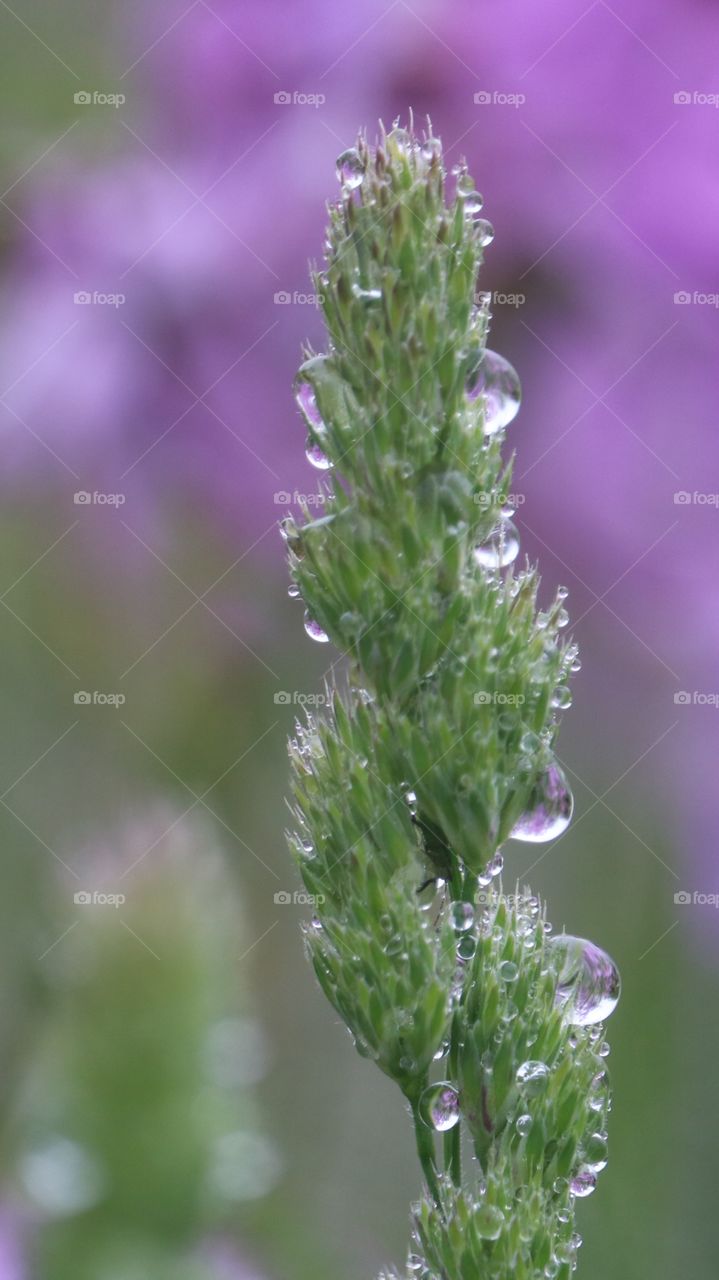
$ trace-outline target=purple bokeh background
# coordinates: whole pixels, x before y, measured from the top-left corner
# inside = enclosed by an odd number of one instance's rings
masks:
[[[408,110],[430,115],[452,162],[466,154],[497,230],[482,285],[526,299],[518,306],[496,302],[493,340],[521,369],[524,409],[510,434],[520,453],[515,475],[525,546],[571,588],[573,619],[591,614],[600,651],[580,688],[628,738],[618,763],[625,769],[651,747],[658,776],[683,781],[672,810],[697,887],[706,888],[718,826],[708,777],[716,745],[714,706],[674,706],[676,691],[711,695],[717,682],[716,525],[717,306],[697,299],[718,290],[715,244],[719,186],[715,162],[719,114],[710,100],[719,11],[705,2],[624,5],[561,3],[529,9],[513,0],[483,4],[370,4],[357,11],[318,0],[301,6],[215,0],[214,6],[167,3],[125,18],[116,31],[117,82],[128,103],[103,121],[102,146],[89,127],[90,108],[78,107],[67,133],[8,198],[22,220],[5,272],[0,348],[5,475],[11,483],[123,489],[136,520],[151,528],[165,505],[190,508],[232,545],[278,567],[274,537],[278,491],[295,489],[303,471],[302,438],[289,390],[302,339],[322,340],[318,316],[311,305],[276,302],[275,294],[309,293],[306,263],[321,247],[323,199],[333,197],[332,161],[360,127]],[[80,291],[124,294],[123,305],[77,305]],[[322,95],[324,102],[274,101],[278,95]]]

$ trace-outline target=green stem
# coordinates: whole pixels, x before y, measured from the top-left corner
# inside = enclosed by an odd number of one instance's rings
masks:
[[[433,1132],[424,1124],[419,1112],[418,1099],[410,1097],[418,1156],[420,1161],[429,1192],[438,1208],[440,1204],[439,1186],[437,1178],[437,1171]]]

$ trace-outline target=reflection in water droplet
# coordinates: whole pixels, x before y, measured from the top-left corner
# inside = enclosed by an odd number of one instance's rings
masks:
[[[510,424],[518,412],[521,401],[521,385],[517,374],[513,367],[504,357],[486,348],[467,378],[465,389],[469,401],[473,402],[481,396],[484,400],[484,434],[491,435]]]
[[[607,1163],[608,1153],[607,1140],[602,1134],[596,1133],[591,1135],[584,1145],[584,1165],[589,1171],[597,1173],[604,1169]]]
[[[313,386],[308,380],[299,377],[295,385],[295,400],[310,425],[321,431],[326,427],[318,407]]]
[[[504,1214],[498,1206],[483,1204],[477,1210],[474,1217],[474,1224],[479,1235],[485,1239],[492,1240],[497,1240],[501,1233],[504,1222]]]
[[[328,642],[329,638],[327,634],[317,622],[306,611],[304,619],[304,627],[306,632],[309,637],[319,643],[324,643]]]
[[[542,1091],[549,1076],[549,1069],[544,1061],[534,1060],[529,1060],[521,1064],[516,1073],[516,1081],[526,1094],[532,1096]]]
[[[443,1132],[450,1130],[457,1124],[460,1118],[459,1104],[457,1091],[448,1082],[442,1082],[426,1088],[420,1098],[419,1105],[420,1115],[425,1124],[436,1131]]]
[[[334,465],[331,461],[318,445],[310,438],[308,438],[305,450],[305,455],[309,463],[318,470],[324,471],[329,469]]]
[[[607,953],[589,941],[561,933],[548,943],[560,956],[556,997],[557,1005],[564,1008],[567,1019],[571,1024],[585,1026],[603,1021],[614,1011],[620,997],[621,981],[617,967]]]
[[[342,152],[338,157],[336,163],[337,176],[343,187],[349,190],[353,190],[361,184],[364,174],[364,166],[357,149],[351,148]]]
[[[518,531],[512,521],[502,518],[499,525],[490,535],[487,541],[477,546],[474,551],[475,559],[483,568],[492,569],[504,568],[513,563],[519,552],[520,544]]]
[[[527,809],[510,833],[511,838],[527,842],[543,842],[557,838],[566,830],[572,817],[573,807],[573,797],[565,774],[557,763],[553,762],[548,767],[537,783],[530,797]]]
[[[476,236],[480,246],[485,247],[492,243],[495,236],[494,226],[487,219],[477,219],[474,224]]]
[[[450,911],[452,923],[456,931],[464,933],[471,928],[474,921],[474,910],[471,904],[467,902],[457,902],[451,905]]]
[[[570,1191],[576,1197],[583,1198],[591,1194],[595,1189],[597,1182],[596,1174],[589,1170],[581,1170],[570,1180]]]

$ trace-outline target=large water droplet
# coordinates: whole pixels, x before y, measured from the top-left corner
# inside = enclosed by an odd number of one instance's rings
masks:
[[[336,163],[337,177],[345,189],[352,190],[358,187],[361,183],[365,172],[364,165],[359,154],[355,148],[351,148],[342,152],[338,157]]]
[[[309,637],[319,643],[324,643],[328,642],[329,638],[327,634],[317,622],[312,618],[310,614],[306,612],[304,618],[304,627],[306,632]]]
[[[555,839],[565,831],[571,819],[573,810],[573,797],[565,774],[557,763],[553,762],[548,767],[537,783],[530,798],[527,809],[510,833],[511,838],[528,842],[542,842]]]
[[[516,1129],[521,1137],[526,1137],[529,1133],[532,1127],[532,1118],[530,1114],[526,1113],[519,1116],[516,1122]]]
[[[306,379],[299,377],[295,385],[295,400],[309,424],[319,431],[325,430],[325,424],[316,401],[315,391],[311,383]]]
[[[512,521],[502,517],[500,523],[490,535],[487,541],[477,546],[474,552],[476,561],[484,568],[493,569],[503,568],[513,563],[519,552],[520,544],[518,531]]]
[[[480,247],[486,247],[494,241],[495,233],[493,225],[487,219],[477,219],[474,224],[476,236]]]
[[[439,1132],[445,1132],[453,1128],[458,1122],[460,1118],[460,1111],[457,1091],[448,1082],[442,1082],[426,1088],[420,1098],[419,1104],[420,1116],[427,1126]]]
[[[592,1172],[599,1172],[604,1169],[607,1163],[608,1151],[606,1138],[600,1132],[591,1135],[584,1145],[584,1166]]]
[[[504,1222],[504,1213],[498,1206],[483,1204],[477,1209],[474,1219],[476,1229],[479,1235],[488,1240],[497,1240],[501,1233]]]
[[[492,435],[509,424],[517,414],[521,401],[521,387],[518,375],[511,364],[504,357],[493,351],[485,349],[467,379],[465,389],[469,401],[473,402],[480,396],[484,398],[484,430],[486,435]]]
[[[305,455],[309,463],[317,469],[323,471],[328,470],[333,466],[332,462],[317,444],[310,438],[308,438],[305,451]]]
[[[574,1025],[590,1025],[604,1020],[613,1012],[619,1000],[621,985],[618,969],[607,953],[589,941],[561,933],[547,944],[559,953],[560,960],[556,998],[556,1003],[564,1009],[568,1021]]]
[[[542,1091],[549,1076],[549,1068],[545,1062],[537,1060],[526,1060],[518,1069],[516,1073],[516,1081],[526,1094],[534,1095]]]

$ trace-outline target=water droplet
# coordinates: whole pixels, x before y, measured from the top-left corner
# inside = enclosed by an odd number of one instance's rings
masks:
[[[505,960],[500,963],[498,972],[501,979],[507,983],[512,983],[516,981],[519,975],[519,970],[516,964],[509,960]]]
[[[551,704],[553,708],[563,710],[569,708],[572,703],[572,694],[570,689],[566,686],[557,686],[551,699]]]
[[[288,596],[292,599],[300,599],[300,588],[296,583],[292,583],[288,588]]]
[[[445,1038],[442,1042],[433,1056],[433,1061],[439,1061],[446,1057],[450,1049],[450,1042],[449,1038]]]
[[[317,404],[314,388],[308,380],[300,377],[295,383],[295,400],[308,423],[317,430],[321,431],[325,429],[325,424]]]
[[[353,190],[361,184],[365,171],[363,162],[355,148],[351,148],[342,152],[338,157],[336,163],[337,176],[343,187],[348,190]]]
[[[306,611],[304,619],[304,627],[306,632],[309,637],[319,643],[324,643],[328,642],[329,638],[327,634],[317,622]]]
[[[532,1125],[532,1118],[530,1114],[526,1113],[519,1116],[516,1122],[516,1127],[517,1131],[521,1137],[526,1137],[530,1132]]]
[[[491,244],[495,236],[494,226],[487,219],[477,219],[474,224],[476,236],[480,247],[486,247]]]
[[[457,948],[457,955],[462,960],[468,960],[473,957],[476,949],[476,940],[472,935],[465,934],[458,943]]]
[[[511,364],[504,357],[486,348],[467,379],[465,388],[467,397],[471,403],[481,396],[484,398],[484,430],[486,435],[492,435],[512,422],[518,412],[521,401],[521,387],[518,375]]]
[[[548,944],[559,952],[558,982],[556,996],[557,1005],[564,1008],[568,1021],[574,1025],[586,1026],[603,1021],[613,1012],[619,1000],[621,985],[618,969],[607,953],[589,941],[561,933]]]
[[[477,563],[486,569],[497,569],[509,566],[517,557],[520,547],[519,535],[513,522],[503,517],[495,530],[491,533],[487,541],[475,547],[474,553]]]
[[[511,838],[528,842],[542,842],[555,839],[565,832],[571,819],[573,810],[573,797],[565,774],[557,763],[553,762],[548,767],[535,786],[529,801],[527,809],[510,833]]]
[[[318,470],[323,471],[329,470],[334,464],[323,451],[309,436],[305,448],[305,455],[309,463]]]
[[[457,902],[452,904],[450,911],[451,918],[454,929],[458,932],[463,933],[472,927],[474,920],[474,909],[470,903],[466,902]]]
[[[483,1204],[476,1211],[474,1220],[476,1229],[479,1235],[485,1239],[492,1240],[497,1240],[501,1233],[504,1222],[504,1214],[498,1206]]]
[[[549,1069],[544,1062],[536,1060],[529,1060],[521,1064],[516,1073],[516,1082],[528,1095],[532,1096],[542,1091],[549,1076]]]
[[[588,1171],[597,1173],[604,1169],[607,1163],[608,1153],[607,1141],[602,1134],[593,1133],[584,1145],[584,1165]]]
[[[449,1082],[442,1082],[426,1088],[420,1097],[419,1106],[420,1116],[427,1126],[439,1132],[445,1132],[453,1128],[458,1122],[460,1118],[459,1100],[457,1092]]]
[[[504,859],[502,853],[498,852],[490,859],[486,866],[486,872],[493,878],[499,875],[503,871]]]
[[[382,290],[379,288],[364,288],[355,282],[352,287],[352,293],[358,300],[368,305],[375,304],[382,301]]]
[[[573,1195],[578,1198],[583,1198],[591,1194],[595,1189],[597,1182],[596,1174],[587,1169],[582,1169],[570,1180],[570,1190]]]

